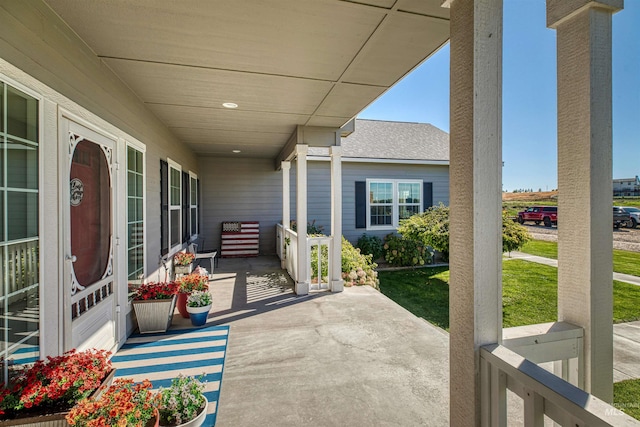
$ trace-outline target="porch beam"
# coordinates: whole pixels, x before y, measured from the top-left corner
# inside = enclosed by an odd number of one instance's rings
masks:
[[[331,220],[332,244],[330,252],[332,257],[330,264],[331,268],[330,279],[331,292],[342,292],[344,287],[344,282],[342,278],[341,261],[342,237],[342,178],[341,163],[343,148],[337,145],[340,141],[341,136],[340,132],[335,132],[336,146],[330,147],[331,169]]]
[[[283,196],[282,217],[282,225],[285,230],[290,228],[290,197],[291,199],[290,190],[290,176],[291,162],[287,161],[283,161],[281,164],[282,175],[283,181],[283,190],[282,198]],[[286,267],[286,258],[281,259],[281,266],[284,270]],[[281,243],[283,246],[282,250],[286,251],[284,239]]]
[[[480,362],[479,351],[482,345],[500,343],[502,326],[501,291],[502,244],[501,237],[501,199],[502,151],[501,136],[502,38],[502,0],[456,0],[450,2],[450,33],[451,37],[450,72],[451,121],[450,146],[450,272],[450,426],[476,426],[481,424],[481,398],[490,398],[481,394]]]
[[[296,207],[297,211],[296,215],[297,229],[297,274],[298,278],[294,288],[297,295],[305,295],[309,293],[309,283],[307,279],[309,275],[309,256],[307,234],[307,161],[308,146],[303,144],[296,145]]]
[[[612,402],[613,393],[612,260],[612,92],[612,14],[623,7],[623,0],[547,0],[547,25],[557,31],[558,131],[558,213],[560,218],[570,218],[573,212],[584,212],[581,221],[558,227],[558,320],[584,327],[584,390],[607,402]]]

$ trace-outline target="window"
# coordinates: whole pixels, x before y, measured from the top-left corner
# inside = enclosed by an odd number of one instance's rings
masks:
[[[422,197],[423,193],[423,185],[422,181],[396,180],[379,180],[373,179],[367,181],[368,194],[367,203],[367,228],[383,228],[390,229],[397,228],[401,219],[406,219],[413,215],[422,211],[423,203]]]
[[[181,203],[182,195],[181,166],[168,159],[169,169],[169,240],[169,247],[171,250],[182,243],[182,222]]]
[[[144,153],[131,146],[127,146],[127,213],[128,235],[127,244],[128,258],[128,279],[139,279],[144,277],[144,181]]]
[[[0,288],[0,328],[3,332],[0,342],[0,361],[12,360],[16,364],[34,363],[39,357],[39,226],[39,100],[0,81],[0,267],[2,284]],[[0,383],[6,383],[8,372],[8,363],[0,363]]]
[[[190,200],[189,204],[190,210],[190,234],[192,237],[198,235],[198,182],[197,175],[190,172],[189,174],[190,178]]]

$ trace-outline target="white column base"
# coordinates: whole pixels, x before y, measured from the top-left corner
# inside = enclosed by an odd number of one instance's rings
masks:
[[[310,287],[308,282],[296,282],[295,287],[295,291],[296,295],[302,296],[303,295],[307,295],[309,292]]]
[[[281,262],[281,269],[286,270],[286,259],[282,259]]]
[[[331,292],[342,292],[344,289],[344,282],[341,278],[340,280],[335,280],[331,281]]]

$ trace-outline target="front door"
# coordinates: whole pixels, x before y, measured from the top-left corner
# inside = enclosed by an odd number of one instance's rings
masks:
[[[64,299],[65,313],[65,351],[71,348],[84,349],[89,347],[113,350],[116,344],[116,299],[114,281],[114,256],[113,237],[114,223],[113,164],[115,156],[115,141],[65,118],[61,122],[61,137],[64,138],[67,169],[66,178],[63,183],[66,194],[64,221],[65,225]]]

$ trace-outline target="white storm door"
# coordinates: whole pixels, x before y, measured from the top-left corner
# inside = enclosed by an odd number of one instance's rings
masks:
[[[62,150],[66,156],[62,182],[64,261],[64,342],[65,350],[93,348],[114,350],[116,346],[116,288],[114,282],[114,217],[115,207],[113,166],[115,157],[116,141],[62,116],[60,126]]]

